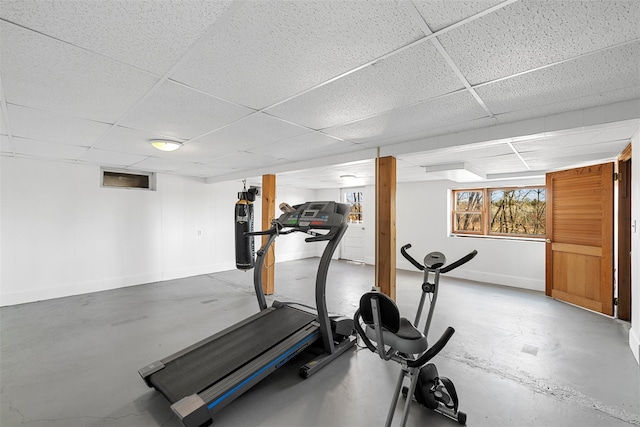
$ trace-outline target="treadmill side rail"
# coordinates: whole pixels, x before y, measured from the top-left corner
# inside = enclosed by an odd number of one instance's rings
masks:
[[[312,322],[250,363],[209,388],[197,394],[185,397],[172,405],[171,408],[186,427],[198,427],[213,419],[213,415],[293,358],[321,337],[318,322]]]
[[[143,378],[149,387],[153,387],[152,386],[148,379],[154,373],[164,369],[165,365],[162,361],[156,361],[142,368],[138,371],[140,376]]]
[[[195,427],[207,424],[211,418],[208,410],[206,404],[199,395],[195,394],[194,395],[188,396],[171,406],[172,409],[182,423],[186,426],[193,426]]]

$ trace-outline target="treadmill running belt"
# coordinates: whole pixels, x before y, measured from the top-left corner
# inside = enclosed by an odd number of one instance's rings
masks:
[[[153,374],[149,378],[151,384],[167,398],[172,404],[186,396],[201,392],[252,360],[312,321],[316,319],[315,315],[285,306],[273,310],[267,315],[261,317],[196,349],[166,364],[164,368]]]

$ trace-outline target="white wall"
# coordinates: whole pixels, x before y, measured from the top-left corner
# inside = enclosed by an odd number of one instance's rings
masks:
[[[413,244],[409,253],[420,261],[428,252],[439,251],[446,255],[449,262],[454,261],[474,249],[478,250],[478,255],[472,262],[449,273],[450,276],[533,290],[544,291],[545,257],[545,248],[542,242],[479,238],[450,237],[448,224],[449,212],[448,199],[450,189],[468,188],[475,185],[465,185],[449,181],[427,181],[429,182],[398,183],[396,191],[396,219],[397,269],[416,270],[400,253],[400,248],[407,243]],[[366,215],[375,208],[375,191],[373,187],[366,187],[364,208],[366,227],[367,243],[366,262],[372,265],[375,261],[375,225],[373,215]],[[545,185],[540,181],[518,181],[518,185]],[[498,185],[510,185],[514,183],[501,183]]]
[[[278,237],[275,244],[276,248],[276,262],[283,262],[298,259],[317,256],[320,245],[323,249],[325,244],[316,242],[312,243],[305,242],[304,239],[311,236],[301,233],[292,233],[294,234]],[[276,178],[276,212],[275,216],[279,217],[281,213],[279,206],[283,201],[292,206],[298,204],[310,201],[317,200],[316,190],[303,189],[285,186],[278,186]],[[256,224],[259,224],[259,217],[255,217],[258,218]],[[259,240],[255,243],[259,244]]]
[[[9,305],[90,292],[235,268],[233,245],[233,209],[238,189],[235,183],[207,185],[200,179],[158,174],[158,191],[132,190],[100,187],[100,167],[92,166],[1,157],[1,239],[0,305]]]
[[[631,217],[637,226],[632,231],[632,240],[631,244],[632,256],[631,264],[632,282],[631,296],[632,300],[632,311],[631,328],[629,334],[629,345],[637,361],[640,365],[640,133],[637,133],[632,140],[632,159],[632,213]]]

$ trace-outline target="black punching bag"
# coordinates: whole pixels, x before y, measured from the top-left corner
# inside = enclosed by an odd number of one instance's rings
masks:
[[[244,233],[253,231],[253,223],[254,207],[252,201],[255,200],[255,195],[248,192],[242,192],[238,194],[239,199],[235,205],[235,242],[236,268],[243,270],[248,270],[254,268],[254,238],[251,236],[245,236]]]

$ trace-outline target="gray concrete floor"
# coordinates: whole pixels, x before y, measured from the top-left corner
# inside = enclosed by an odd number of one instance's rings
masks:
[[[0,426],[69,427],[77,426],[180,426],[162,395],[146,387],[137,370],[258,311],[252,288],[252,273],[232,271],[10,307],[1,308]],[[628,324],[552,300],[539,293],[442,277],[440,298],[432,327],[432,343],[449,324],[458,331],[435,361],[441,374],[454,380],[470,426],[619,426],[640,425],[640,371],[627,344]],[[382,360],[366,349],[358,349],[344,355],[306,381],[296,376],[300,361],[294,360],[217,414],[215,426],[383,426],[399,366]],[[352,316],[361,295],[373,285],[373,268],[336,260],[330,268],[327,295],[330,310]],[[267,300],[294,301],[313,304],[313,286],[318,258],[276,264],[276,294]],[[420,294],[421,273],[398,272],[398,303],[403,315],[412,319]],[[414,404],[408,425],[455,426],[454,422]]]

